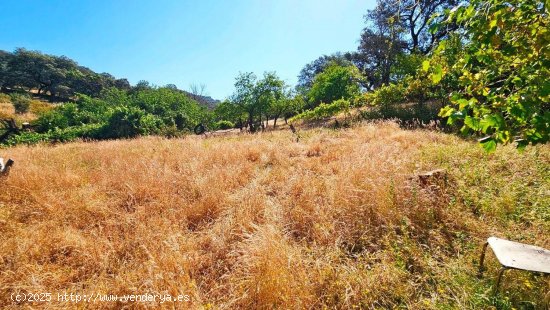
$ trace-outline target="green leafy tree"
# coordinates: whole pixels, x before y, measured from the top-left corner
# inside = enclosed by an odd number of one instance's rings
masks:
[[[0,50],[0,90],[3,90],[8,82],[9,76],[9,67],[8,67],[10,60],[12,56],[10,53]]]
[[[235,91],[231,97],[231,102],[236,106],[238,111],[245,113],[247,117],[247,121],[250,131],[254,132],[258,130],[262,123],[263,117],[267,120],[273,105],[283,99],[286,86],[284,82],[273,72],[266,72],[259,81],[254,73],[242,73],[236,78],[235,87]]]
[[[441,115],[448,118],[449,123],[463,123],[462,133],[474,132],[485,136],[480,141],[487,151],[494,151],[498,143],[507,143],[516,142],[521,149],[529,144],[547,143],[550,138],[550,28],[548,3],[538,0],[473,0],[467,5],[458,7],[452,10],[448,17],[449,21],[459,24],[463,30],[463,40],[467,42],[462,56],[454,63],[432,61],[424,63],[425,69],[430,71],[434,83],[441,82],[446,74],[458,74],[459,91],[454,92],[451,97],[452,104],[442,110]],[[444,41],[434,57],[447,49]],[[436,29],[442,25],[436,25],[432,28]]]
[[[280,109],[281,105],[285,103],[285,99],[287,88],[284,82],[277,76],[275,72],[265,72],[263,78],[258,81],[255,86],[255,97],[258,102],[257,103],[260,110],[260,116],[264,114],[266,122],[270,116],[279,118],[282,113]]]
[[[310,63],[305,65],[300,72],[298,77],[298,81],[296,86],[296,90],[301,94],[306,95],[312,87],[315,76],[316,76],[322,72],[332,63],[336,63],[341,66],[348,66],[353,65],[351,58],[349,53],[344,54],[340,53],[336,53],[332,55],[324,55],[318,58]]]
[[[447,37],[448,33],[456,28],[453,23],[449,23],[435,31],[429,32],[430,20],[440,21],[445,18],[441,13],[453,7],[459,1],[451,0],[378,0],[375,8],[368,11],[365,17],[366,26],[362,31],[357,52],[349,54],[348,58],[352,60],[366,78],[365,86],[370,89],[377,88],[385,84],[398,81],[403,77],[403,73],[410,73],[410,65],[418,60],[416,55],[425,55],[430,52],[435,43]]]
[[[314,107],[322,103],[330,103],[339,99],[350,99],[360,94],[360,84],[361,76],[357,68],[353,66],[341,66],[336,63],[331,63],[326,69],[315,77],[312,87],[308,94],[309,107]]]
[[[222,121],[227,121],[237,125],[241,130],[244,125],[244,121],[246,118],[246,114],[240,105],[236,104],[229,100],[224,100],[214,108],[214,117],[217,122]]]
[[[25,88],[28,90],[37,90],[38,95],[46,95],[48,92],[52,100],[57,99],[69,99],[79,93],[94,96],[98,96],[103,88],[118,87],[122,89],[129,89],[129,84],[125,79],[117,80],[111,75],[107,73],[98,74],[88,68],[80,66],[74,61],[64,56],[57,56],[44,54],[38,51],[30,51],[23,48],[18,48],[12,54],[0,50],[0,85],[3,89],[10,88]]]

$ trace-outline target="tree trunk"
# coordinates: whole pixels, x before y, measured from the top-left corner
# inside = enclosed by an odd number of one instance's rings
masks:
[[[280,117],[281,113],[277,114],[274,116],[274,121],[273,128],[275,128],[277,123],[278,118]]]
[[[248,119],[248,124],[250,133],[251,132],[255,132],[253,117],[253,113],[249,112]]]

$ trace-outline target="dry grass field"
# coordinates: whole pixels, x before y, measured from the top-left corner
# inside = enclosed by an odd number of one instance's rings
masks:
[[[521,154],[511,146],[500,147],[495,154],[486,155],[476,144],[451,135],[421,130],[403,130],[391,122],[372,124],[362,124],[344,130],[314,129],[301,131],[299,143],[290,131],[221,137],[170,139],[151,137],[128,140],[17,147],[0,150],[0,156],[16,160],[9,178],[0,180],[0,303],[4,308],[141,308],[157,306],[168,308],[259,309],[358,308],[463,309],[510,308],[542,309],[550,284],[547,277],[516,271],[507,272],[499,296],[491,297],[497,263],[491,253],[487,258],[488,270],[482,280],[476,277],[478,258],[484,238],[493,235],[550,248],[550,147],[531,147]],[[157,304],[127,301],[66,303],[56,301],[58,292],[87,294],[187,294],[190,302]],[[438,186],[422,187],[410,176],[437,168],[447,169],[448,177]],[[10,297],[14,292],[53,293],[53,302],[15,302]]]

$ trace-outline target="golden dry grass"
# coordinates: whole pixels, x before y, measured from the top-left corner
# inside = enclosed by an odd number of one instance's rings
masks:
[[[8,179],[3,180],[0,201],[0,306],[18,307],[9,297],[13,292],[69,292],[113,294],[190,294],[191,303],[161,305],[168,308],[304,309],[309,308],[484,308],[495,301],[490,300],[491,277],[477,281],[475,264],[482,240],[492,234],[548,247],[550,243],[548,212],[550,187],[548,177],[550,154],[549,147],[531,148],[521,155],[511,147],[502,147],[493,155],[485,155],[476,145],[445,134],[426,131],[404,131],[392,123],[378,123],[337,131],[325,129],[302,131],[300,143],[287,131],[229,137],[170,139],[152,137],[128,140],[30,147],[22,146],[1,150],[1,155],[17,161]],[[540,305],[539,295],[547,289],[543,278],[520,272],[502,288],[511,298],[499,300],[504,307],[529,302]],[[449,183],[440,190],[421,189],[407,178],[416,172],[443,167],[449,171]],[[152,304],[130,303],[65,304],[52,302],[38,307],[139,308]],[[489,275],[497,267],[488,255]]]
[[[43,101],[37,100],[32,100],[29,107],[29,112],[21,114],[16,114],[15,109],[8,96],[2,96],[0,99],[0,119],[13,118],[20,122],[29,122],[37,119],[39,115],[53,109],[54,105]]]

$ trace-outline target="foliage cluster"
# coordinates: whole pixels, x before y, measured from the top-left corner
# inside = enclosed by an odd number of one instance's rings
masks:
[[[15,112],[19,114],[23,114],[29,111],[29,110],[31,103],[31,99],[28,95],[24,94],[16,93],[14,93],[10,95],[10,100],[15,108]]]
[[[2,93],[0,93],[0,103],[11,103],[11,98],[8,94]]]
[[[12,53],[6,52],[0,50],[0,89],[11,88],[9,89],[23,88],[27,90],[36,90],[39,95],[49,94],[51,98],[66,100],[73,97],[78,93],[85,94],[89,96],[98,96],[103,89],[114,87],[125,90],[130,90],[130,83],[125,79],[117,79],[107,73],[97,73],[85,67],[78,65],[75,61],[64,56],[47,55],[37,51],[30,51],[23,48],[18,48]]]
[[[94,98],[81,94],[75,103],[68,103],[49,109],[44,109],[39,118],[32,122],[35,132],[22,132],[19,136],[14,136],[4,143],[6,144],[29,143],[44,141],[68,141],[80,138],[98,139],[129,138],[142,135],[165,134],[172,136],[177,132],[183,132],[191,130],[199,123],[208,124],[211,120],[210,114],[205,107],[199,105],[181,92],[167,88],[149,88],[132,92],[113,88],[103,91],[99,98]]]
[[[215,128],[223,130],[230,129],[235,127],[235,124],[230,121],[226,120],[219,120],[221,121],[217,121],[214,125]]]
[[[288,85],[273,72],[265,72],[262,78],[258,79],[254,73],[241,73],[236,79],[234,92],[230,98],[219,104],[214,110],[214,118],[218,121],[228,121],[240,128],[248,127],[251,132],[256,131],[267,126],[263,122],[273,118],[273,126],[275,127],[279,118],[282,117],[286,120],[291,116],[296,114],[303,106],[300,96],[293,94]]]
[[[331,103],[336,100],[343,99],[352,99],[360,94],[360,84],[361,76],[359,71],[354,65],[342,66],[335,62],[331,62],[322,72],[315,76],[312,86],[308,93],[308,100],[309,106],[314,108],[321,103]]]
[[[350,107],[350,101],[345,99],[339,99],[329,104],[323,103],[323,102],[313,109],[307,110],[297,115],[290,119],[290,121],[301,120],[321,120],[338,114],[343,112],[345,113],[349,113]]]
[[[437,81],[440,75],[448,74],[456,77],[458,86],[451,96],[452,104],[441,111],[441,115],[448,118],[450,123],[462,122],[462,133],[474,132],[486,137],[480,141],[488,151],[494,151],[497,143],[516,143],[518,147],[523,148],[529,144],[547,143],[550,139],[550,28],[548,3],[538,0],[514,0],[510,1],[496,0],[475,0],[466,5],[458,7],[448,14],[448,22],[460,25],[463,30],[462,39],[467,42],[462,55],[454,62],[436,62],[428,65],[435,71],[433,75]],[[434,53],[434,57],[446,52],[449,48],[444,40]],[[436,28],[442,25],[436,24]]]

